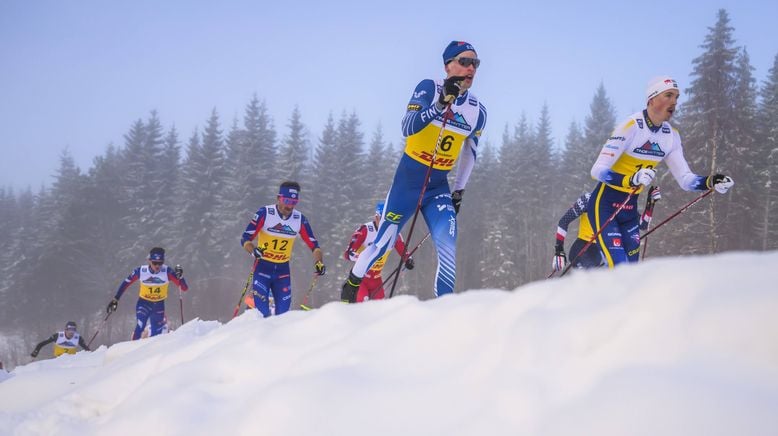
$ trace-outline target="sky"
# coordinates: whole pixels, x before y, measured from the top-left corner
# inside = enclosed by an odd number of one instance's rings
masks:
[[[631,4],[614,1],[563,2],[451,1],[423,5],[413,1],[373,2],[335,0],[328,2],[183,1],[0,1],[0,187],[23,189],[51,185],[63,149],[69,151],[84,172],[109,144],[120,146],[131,124],[156,109],[165,128],[175,125],[183,142],[217,109],[226,131],[254,95],[265,101],[280,137],[284,136],[293,107],[298,106],[314,143],[330,114],[358,113],[367,140],[380,124],[388,141],[401,143],[400,122],[413,89],[421,79],[443,77],[442,51],[451,39],[472,42],[482,62],[472,89],[489,110],[484,139],[498,147],[506,125],[513,126],[523,114],[535,121],[545,103],[549,108],[555,140],[561,145],[571,121],[583,122],[596,88],[603,83],[620,119],[643,107],[646,82],[653,76],[668,74],[677,78],[682,88],[688,86],[692,64],[721,7],[729,12],[737,45],[746,45],[758,80],[764,80],[778,52],[778,2],[747,0],[673,2],[669,4]]]
[[[778,277],[778,251],[762,253],[726,253],[708,257],[658,258],[612,270],[585,271],[524,286],[513,291],[475,290],[423,302],[408,296],[350,306],[335,301],[310,312],[296,311],[264,320],[253,310],[223,325],[216,321],[192,320],[172,333],[52,359],[42,357],[52,349],[44,348],[38,361],[16,367],[10,374],[0,369],[0,430],[17,435],[278,435],[475,435],[722,436],[727,435],[774,436],[778,431],[778,349],[776,345],[778,298],[773,287]]]

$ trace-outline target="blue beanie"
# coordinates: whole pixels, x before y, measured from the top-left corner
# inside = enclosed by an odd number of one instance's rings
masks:
[[[382,216],[383,214],[384,206],[384,202],[382,201],[376,204],[375,214],[378,215]]]
[[[155,247],[151,249],[149,254],[148,259],[153,262],[157,261],[158,262],[162,262],[164,261],[165,251],[163,248],[159,247]]]
[[[462,41],[451,41],[451,43],[447,46],[442,55],[444,64],[454,58],[461,53],[465,51],[475,51],[474,47],[469,43]]]

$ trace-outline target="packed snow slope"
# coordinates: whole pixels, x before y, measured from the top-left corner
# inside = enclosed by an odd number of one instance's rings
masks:
[[[778,435],[778,252],[762,253],[729,253],[710,257],[657,259],[612,270],[582,272],[521,287],[513,291],[475,290],[423,303],[409,296],[358,305],[331,303],[317,310],[262,319],[251,311],[228,323],[194,320],[170,334],[20,366],[0,383],[0,434],[21,435],[466,435],[679,435]]]

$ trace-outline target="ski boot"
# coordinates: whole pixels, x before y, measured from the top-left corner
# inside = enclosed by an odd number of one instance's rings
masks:
[[[358,289],[363,278],[356,277],[351,271],[348,278],[342,287],[341,297],[341,301],[348,303],[356,303]]]

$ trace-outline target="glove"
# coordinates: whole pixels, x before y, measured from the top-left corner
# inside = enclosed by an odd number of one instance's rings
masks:
[[[36,358],[38,356],[39,350],[37,349],[35,350],[30,354],[32,356],[30,357]]]
[[[650,185],[656,175],[656,171],[652,168],[641,168],[632,175],[630,179],[630,184],[633,188],[641,185],[646,186]]]
[[[315,272],[317,275],[322,276],[324,275],[326,271],[326,267],[322,261],[318,261],[314,264]]]
[[[552,261],[552,267],[553,271],[560,271],[566,266],[567,262],[566,256],[563,247],[559,246],[555,246],[555,255]]]
[[[724,194],[734,185],[734,181],[731,177],[721,174],[715,174],[708,177],[706,181],[707,188],[714,188],[719,194]]]
[[[117,310],[118,306],[118,300],[115,298],[113,298],[107,307],[107,313],[109,314]]]
[[[438,101],[438,108],[447,106],[449,104],[453,103],[454,101],[459,95],[461,91],[461,87],[460,82],[466,78],[462,76],[453,76],[444,80],[441,92]]]
[[[654,202],[655,202],[661,199],[661,192],[659,187],[657,186],[651,186],[649,189],[648,195],[649,197],[649,201]]]
[[[252,251],[252,255],[255,259],[260,260],[263,256],[264,248],[262,249],[258,248],[260,247],[255,247]]]
[[[464,188],[460,190],[456,190],[451,194],[452,202],[453,206],[455,210],[455,214],[458,214],[462,201],[462,197],[464,192]]]
[[[414,259],[412,257],[408,257],[405,261],[405,266],[407,270],[411,270],[414,269],[415,265]]]
[[[176,265],[174,269],[174,271],[176,278],[180,280],[183,276],[183,269],[180,265]]]

